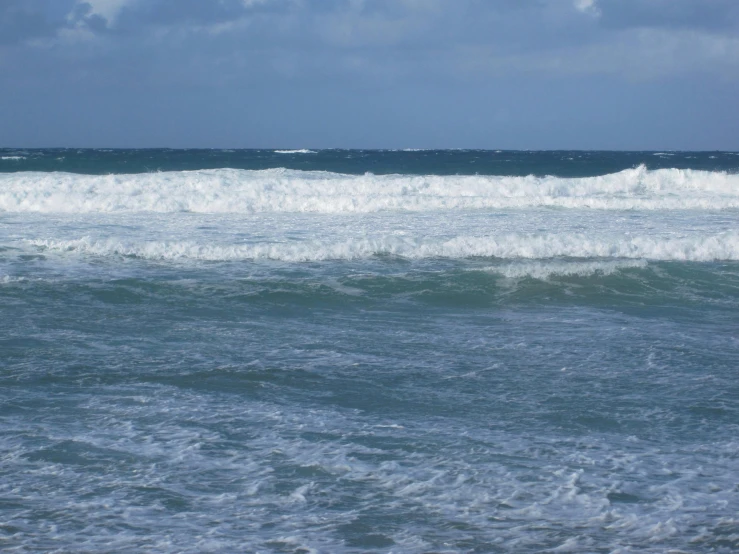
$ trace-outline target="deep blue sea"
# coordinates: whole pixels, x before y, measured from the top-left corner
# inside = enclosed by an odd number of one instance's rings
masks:
[[[592,152],[272,150],[24,150],[0,149],[0,550],[8,552],[520,553],[739,552],[739,154],[715,152]]]

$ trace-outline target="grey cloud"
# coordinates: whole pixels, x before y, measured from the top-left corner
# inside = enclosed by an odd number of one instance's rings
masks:
[[[64,30],[83,29],[98,34],[146,34],[151,27],[176,27],[201,26],[238,20],[249,14],[278,11],[294,3],[294,0],[178,0],[149,0],[124,4],[117,15],[108,19],[94,10],[94,3],[81,0],[0,0],[0,45],[12,45],[39,38],[52,38]]]
[[[73,0],[58,0],[55,4],[48,0],[0,0],[0,45],[10,45],[20,43],[27,40],[54,36],[60,29],[69,25],[66,16],[73,5]]]
[[[109,30],[118,34],[146,34],[152,27],[169,28],[198,28],[210,25],[232,22],[237,22],[247,16],[263,13],[281,13],[296,4],[297,0],[148,0],[144,2],[132,2],[124,5],[116,16],[106,23]]]
[[[63,30],[83,29],[96,33],[102,33],[107,31],[109,21],[94,12],[90,3],[76,0],[0,0],[0,45],[10,46],[19,44],[36,39],[48,39],[56,37]]]
[[[242,0],[223,0],[219,1],[197,0],[153,0],[148,2],[131,5],[128,9],[124,10],[116,23],[117,28],[128,30],[134,30],[141,25],[158,25],[162,26],[177,25],[204,25],[239,19],[253,9],[258,8],[259,4],[250,5]]]
[[[678,28],[704,30],[714,32],[724,32],[739,29],[739,2],[735,0],[599,0],[598,6],[602,15],[603,26],[624,28],[636,27]]]

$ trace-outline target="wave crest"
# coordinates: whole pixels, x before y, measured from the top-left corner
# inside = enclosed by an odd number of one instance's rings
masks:
[[[364,213],[386,211],[416,211],[549,207],[612,210],[739,209],[739,175],[691,170],[667,169],[650,171],[643,166],[613,174],[586,178],[487,176],[385,175],[348,175],[325,172],[278,169],[257,171],[228,169],[98,176],[61,173],[20,172],[0,175],[0,211],[10,212],[75,213],[150,212],[249,213],[285,212],[324,213]]]

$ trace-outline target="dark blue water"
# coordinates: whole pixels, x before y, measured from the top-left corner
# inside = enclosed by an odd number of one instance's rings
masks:
[[[61,171],[85,174],[136,173],[183,171],[226,168],[253,170],[284,168],[306,171],[325,171],[348,174],[362,174],[368,172],[376,174],[493,175],[554,175],[562,177],[584,177],[608,174],[643,165],[650,169],[691,169],[709,171],[739,171],[739,157],[736,153],[718,152],[670,152],[552,151],[426,150],[322,150],[302,152],[287,150],[249,150],[105,149],[0,149],[0,157],[11,158],[0,164],[0,172],[35,171]]]
[[[292,552],[734,552],[739,550],[739,178],[739,156],[729,153],[497,152],[469,151],[371,152],[0,150],[0,548],[11,551]]]

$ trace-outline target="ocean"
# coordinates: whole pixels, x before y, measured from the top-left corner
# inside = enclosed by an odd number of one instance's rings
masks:
[[[447,553],[458,552],[737,552],[739,544],[739,154],[722,152],[235,150],[150,150],[0,149],[0,550],[8,552],[318,552]]]

